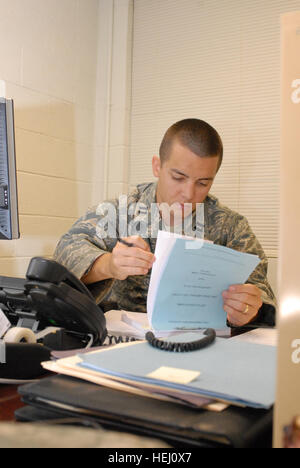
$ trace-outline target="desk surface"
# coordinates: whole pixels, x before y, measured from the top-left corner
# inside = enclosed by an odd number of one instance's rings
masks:
[[[21,398],[18,392],[18,385],[0,385],[0,421],[15,421],[14,412],[18,409],[25,405],[21,402]]]

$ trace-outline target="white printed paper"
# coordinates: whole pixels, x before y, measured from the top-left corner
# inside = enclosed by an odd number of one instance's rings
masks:
[[[156,260],[153,266],[152,270],[147,301],[147,312],[151,328],[157,333],[170,331],[209,328],[213,328],[219,330],[227,328],[227,315],[223,308],[223,301],[222,292],[227,290],[232,285],[245,283],[260,261],[258,256],[238,251],[222,246],[209,243],[200,239],[189,240],[183,236],[168,236],[161,230],[158,235],[155,253]]]

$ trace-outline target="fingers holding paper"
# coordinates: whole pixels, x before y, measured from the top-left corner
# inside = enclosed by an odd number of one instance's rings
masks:
[[[233,325],[238,326],[242,326],[247,324],[254,320],[257,315],[259,310],[262,305],[261,292],[257,286],[250,284],[243,284],[241,285],[233,285],[229,287],[229,289],[223,292],[224,310],[227,314],[228,321]]]

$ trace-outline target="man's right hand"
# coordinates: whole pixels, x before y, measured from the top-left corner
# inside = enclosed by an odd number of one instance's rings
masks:
[[[155,260],[154,254],[151,253],[149,246],[144,239],[138,236],[132,236],[123,239],[134,246],[130,247],[122,243],[118,242],[112,252],[103,255],[96,260],[90,271],[82,280],[85,284],[89,284],[107,279],[111,279],[125,280],[128,276],[147,275]]]
[[[147,275],[155,260],[154,256],[151,252],[149,246],[143,238],[136,236],[133,236],[123,239],[134,246],[131,247],[119,242],[113,250],[110,256],[109,266],[109,270],[112,278],[121,280],[125,280],[128,276]]]

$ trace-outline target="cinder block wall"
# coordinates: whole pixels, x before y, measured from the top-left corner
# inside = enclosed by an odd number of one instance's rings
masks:
[[[105,114],[105,103],[102,94],[98,92],[97,84],[101,77],[98,58],[101,54],[99,35],[99,0],[11,0],[1,2],[0,29],[0,80],[4,80],[6,85],[6,96],[14,99],[15,107],[16,141],[21,239],[14,241],[0,241],[0,275],[21,276],[25,274],[30,258],[37,255],[50,257],[61,234],[69,228],[76,218],[83,214],[88,206],[95,203],[102,195],[103,174],[102,167],[105,129],[96,127]]]

